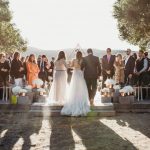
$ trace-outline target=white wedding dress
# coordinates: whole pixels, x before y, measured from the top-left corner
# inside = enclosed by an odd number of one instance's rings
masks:
[[[78,62],[78,60],[73,60],[72,65],[74,68],[70,85],[69,86],[67,92],[67,100],[62,109],[61,113],[62,115],[73,116],[86,116],[89,111],[90,113],[90,108],[88,92],[84,77],[83,73],[80,68],[80,66]]]
[[[66,100],[67,84],[67,65],[65,60],[63,59],[59,60],[57,60],[54,64],[54,69],[53,80],[52,87],[51,85],[49,96],[47,102],[48,100],[48,104],[57,105],[63,105]]]

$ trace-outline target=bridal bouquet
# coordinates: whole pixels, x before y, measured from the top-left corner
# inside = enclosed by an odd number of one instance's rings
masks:
[[[38,88],[39,88],[43,85],[43,81],[40,79],[35,79],[34,81],[33,79],[33,83],[32,81],[33,85],[34,85]]]

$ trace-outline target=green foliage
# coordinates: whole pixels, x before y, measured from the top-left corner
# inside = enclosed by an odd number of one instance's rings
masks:
[[[118,23],[118,27],[120,34],[120,38],[123,40],[125,40],[134,45],[138,45],[141,48],[145,49],[147,45],[147,44],[150,40],[150,0],[117,0],[114,5],[114,11],[113,16],[117,19]]]
[[[10,11],[9,10],[9,2],[6,0],[0,0],[0,51],[8,52],[11,51],[11,52],[14,51],[25,51],[27,46],[26,47],[27,43],[22,37],[21,38],[20,31],[16,28],[15,24],[12,24],[11,21],[12,16]]]

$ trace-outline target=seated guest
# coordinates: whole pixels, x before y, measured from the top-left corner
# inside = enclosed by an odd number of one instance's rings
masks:
[[[23,86],[23,82],[24,72],[25,70],[23,65],[21,61],[20,60],[20,53],[19,52],[15,52],[14,55],[14,57],[11,64],[11,75],[14,79],[15,81],[15,85],[18,86]]]
[[[47,57],[44,55],[42,55],[42,59],[38,61],[38,66],[40,70],[39,75],[38,75],[41,80],[43,80],[43,82],[47,81],[48,76],[47,75]]]
[[[144,55],[144,51],[140,50],[138,54],[139,58],[136,60],[134,72],[135,76],[135,83],[140,86],[143,84],[144,74],[147,70],[148,68],[148,63],[147,59],[145,59]]]
[[[27,67],[27,80],[29,85],[32,85],[33,88],[35,85],[34,86],[32,82],[34,81],[32,80],[38,79],[38,77],[39,71],[40,71],[38,66],[36,62],[34,54],[31,54],[29,57],[29,59],[26,65]]]
[[[124,63],[122,59],[122,55],[120,54],[119,53],[116,57],[114,65],[115,69],[115,80],[117,84],[123,85],[124,81]]]
[[[124,83],[128,85],[128,84],[132,85],[133,83],[133,79],[132,81],[133,77],[134,70],[135,64],[135,60],[137,59],[135,54],[137,53],[134,54],[134,58],[131,54],[131,49],[127,49],[126,51],[126,55],[124,63],[125,63],[124,75],[125,79],[124,77]]]
[[[0,56],[0,99],[4,98],[3,97],[3,88],[2,87],[7,85],[7,84],[9,77],[9,72],[10,68],[9,63],[6,59],[6,57],[4,53],[1,53]]]
[[[107,79],[108,78],[113,78],[115,72],[114,69],[115,56],[111,54],[111,49],[109,48],[107,48],[107,55],[103,56],[102,61],[102,71],[103,81],[103,85],[102,85],[104,88],[104,83]]]

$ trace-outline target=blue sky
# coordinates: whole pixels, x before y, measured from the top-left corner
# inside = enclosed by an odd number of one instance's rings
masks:
[[[10,0],[10,7],[13,12],[13,21],[21,31],[24,38],[27,39],[30,46],[36,47],[41,49],[52,50],[64,48],[71,48],[75,47],[79,42],[82,48],[87,48],[91,47],[92,48],[105,49],[110,46],[113,49],[123,49],[130,48],[134,50],[138,50],[138,47],[131,45],[126,42],[120,40],[118,36],[119,34],[117,28],[117,24],[116,20],[112,16],[113,9],[112,7],[115,1],[116,0]]]

